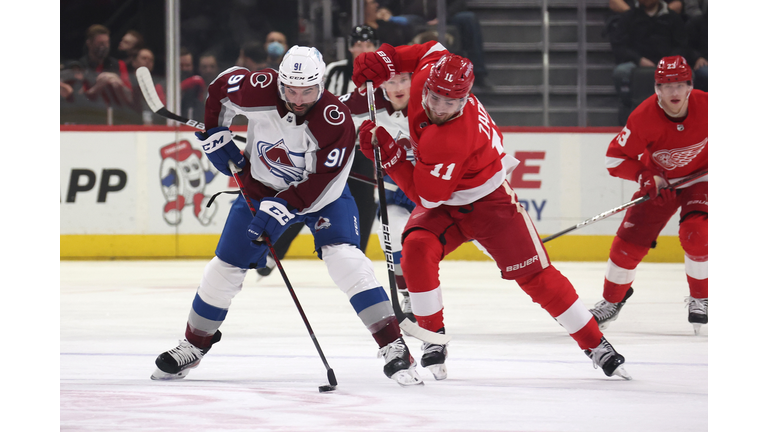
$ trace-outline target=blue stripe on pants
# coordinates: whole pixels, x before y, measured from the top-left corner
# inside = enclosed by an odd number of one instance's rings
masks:
[[[354,295],[350,300],[350,302],[355,310],[358,314],[365,309],[371,306],[386,301],[388,303],[389,299],[386,293],[382,287],[379,287],[367,290]]]
[[[223,321],[227,314],[228,310],[219,308],[205,303],[197,293],[193,301],[192,310],[200,316],[206,319],[213,321]]]

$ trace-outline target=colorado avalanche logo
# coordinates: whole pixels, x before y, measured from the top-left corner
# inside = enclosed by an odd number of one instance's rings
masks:
[[[316,223],[314,227],[315,231],[317,231],[321,229],[326,229],[331,227],[331,225],[330,220],[321,216]]]
[[[340,111],[338,106],[334,105],[327,105],[324,110],[324,117],[326,121],[330,124],[335,126],[341,124],[345,121],[345,117],[344,113]]]
[[[702,142],[684,148],[667,150],[661,150],[653,153],[652,157],[659,165],[668,170],[670,170],[684,166],[691,162],[694,158],[700,154],[707,144],[709,138],[705,138]]]
[[[260,160],[270,171],[275,176],[281,178],[287,183],[289,183],[301,180],[304,169],[298,166],[293,162],[293,158],[303,158],[303,154],[290,152],[282,139],[274,144],[261,141],[256,143],[257,152]]]

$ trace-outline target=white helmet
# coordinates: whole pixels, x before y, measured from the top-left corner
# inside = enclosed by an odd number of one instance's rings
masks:
[[[285,85],[300,87],[309,87],[314,85],[318,85],[318,101],[322,95],[324,88],[323,82],[325,73],[326,66],[322,58],[322,54],[314,47],[307,47],[294,45],[285,54],[279,68],[279,79],[278,79],[281,98],[285,101]]]

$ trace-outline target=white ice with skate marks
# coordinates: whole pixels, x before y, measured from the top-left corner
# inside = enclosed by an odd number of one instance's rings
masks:
[[[156,355],[178,345],[205,261],[111,262],[61,262],[60,431],[115,431],[322,431],[401,430],[404,426],[413,431],[707,431],[708,399],[708,324],[695,337],[682,299],[688,294],[682,264],[640,264],[635,292],[605,336],[627,360],[625,367],[633,381],[605,377],[562,328],[512,282],[502,280],[491,262],[452,262],[442,267],[446,325],[453,338],[448,348],[447,379],[437,382],[426,368],[416,367],[426,385],[402,387],[384,376],[376,345],[343,295],[333,285],[321,260],[283,262],[284,267],[339,384],[335,392],[318,393],[318,386],[326,383],[326,371],[278,272],[256,283],[256,273],[250,271],[243,290],[235,299],[222,329],[223,338],[185,379],[171,382],[150,380]],[[571,280],[588,308],[600,299],[604,263],[554,263]],[[417,363],[421,355],[421,341],[404,337]],[[384,262],[375,262],[380,281],[388,280]]]

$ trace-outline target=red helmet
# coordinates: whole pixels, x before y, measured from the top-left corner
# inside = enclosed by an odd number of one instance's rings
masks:
[[[662,58],[659,62],[655,74],[655,80],[656,84],[690,81],[692,80],[692,73],[691,69],[684,58],[678,55],[679,56],[671,56]]]
[[[467,59],[458,55],[448,53],[439,59],[431,70],[426,82],[426,86],[430,91],[443,96],[454,99],[462,98],[468,95],[472,87],[474,81],[473,64]]]

